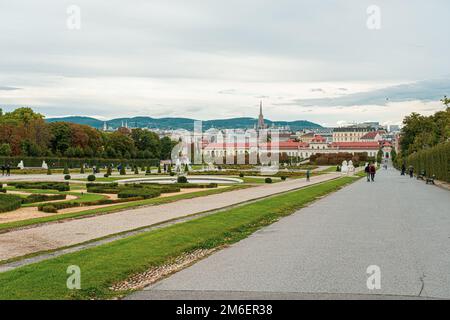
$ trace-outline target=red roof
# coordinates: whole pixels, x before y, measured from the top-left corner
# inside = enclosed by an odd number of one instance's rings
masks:
[[[267,142],[269,143],[260,143],[259,145],[246,143],[212,143],[208,144],[205,148],[212,149],[231,149],[244,148],[246,149],[258,147],[264,149],[290,149],[307,148],[310,144],[302,142],[298,142],[291,140],[286,141],[280,141],[277,143]]]
[[[332,148],[349,149],[379,149],[379,143],[377,142],[333,142],[331,145]]]
[[[257,147],[257,145],[255,144],[250,145],[250,143],[210,143],[205,146],[207,148],[225,149],[232,148],[245,148],[247,149],[251,147]]]
[[[327,140],[322,136],[320,135],[316,135],[312,140],[312,142],[319,143],[323,143]]]
[[[361,139],[373,139],[379,134],[381,133],[378,131],[372,131],[370,132],[369,132],[361,137]]]

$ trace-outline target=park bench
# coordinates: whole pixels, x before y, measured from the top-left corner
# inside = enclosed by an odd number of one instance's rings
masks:
[[[422,170],[417,176],[417,180],[425,180],[426,178],[426,174],[424,170]]]
[[[426,184],[433,184],[434,186],[435,182],[434,184],[435,175],[430,176],[432,177],[427,177],[426,180]]]

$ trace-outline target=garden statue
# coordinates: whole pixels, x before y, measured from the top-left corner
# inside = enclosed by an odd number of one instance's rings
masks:
[[[42,169],[43,169],[47,170],[48,168],[48,166],[46,162],[44,160],[42,163],[42,167],[41,165]]]
[[[348,163],[348,173],[351,177],[354,174],[355,170],[355,168],[351,159]]]
[[[346,160],[345,159],[342,163],[341,170],[342,175],[347,175],[348,173],[348,164]]]
[[[22,159],[17,166],[19,169],[23,170],[24,168],[24,163]]]

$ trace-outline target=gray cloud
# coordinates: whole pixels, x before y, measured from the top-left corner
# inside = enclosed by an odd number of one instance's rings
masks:
[[[390,102],[399,102],[419,100],[424,102],[435,101],[450,93],[450,79],[436,79],[432,80],[428,80],[394,86],[367,92],[362,92],[330,98],[304,99],[294,99],[289,104],[304,106],[347,106],[370,105],[385,105]]]
[[[22,88],[13,87],[7,86],[0,86],[0,91],[8,91],[21,90]]]

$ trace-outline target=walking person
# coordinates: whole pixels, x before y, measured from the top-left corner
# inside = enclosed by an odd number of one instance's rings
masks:
[[[376,168],[374,164],[372,163],[369,167],[370,177],[372,182],[374,182],[374,180],[376,172]]]
[[[412,165],[410,165],[409,168],[409,174],[410,178],[413,178],[414,173],[414,169]]]
[[[10,164],[7,164],[6,167],[6,175],[9,176],[10,176],[10,171],[11,167],[10,169]]]
[[[306,181],[309,182],[310,180],[310,172],[309,168],[306,172]]]
[[[367,163],[364,170],[366,174],[367,178],[367,182],[370,182],[370,167],[369,163]]]
[[[406,171],[406,167],[404,163],[403,162],[401,169],[401,175],[403,175],[404,176]]]

